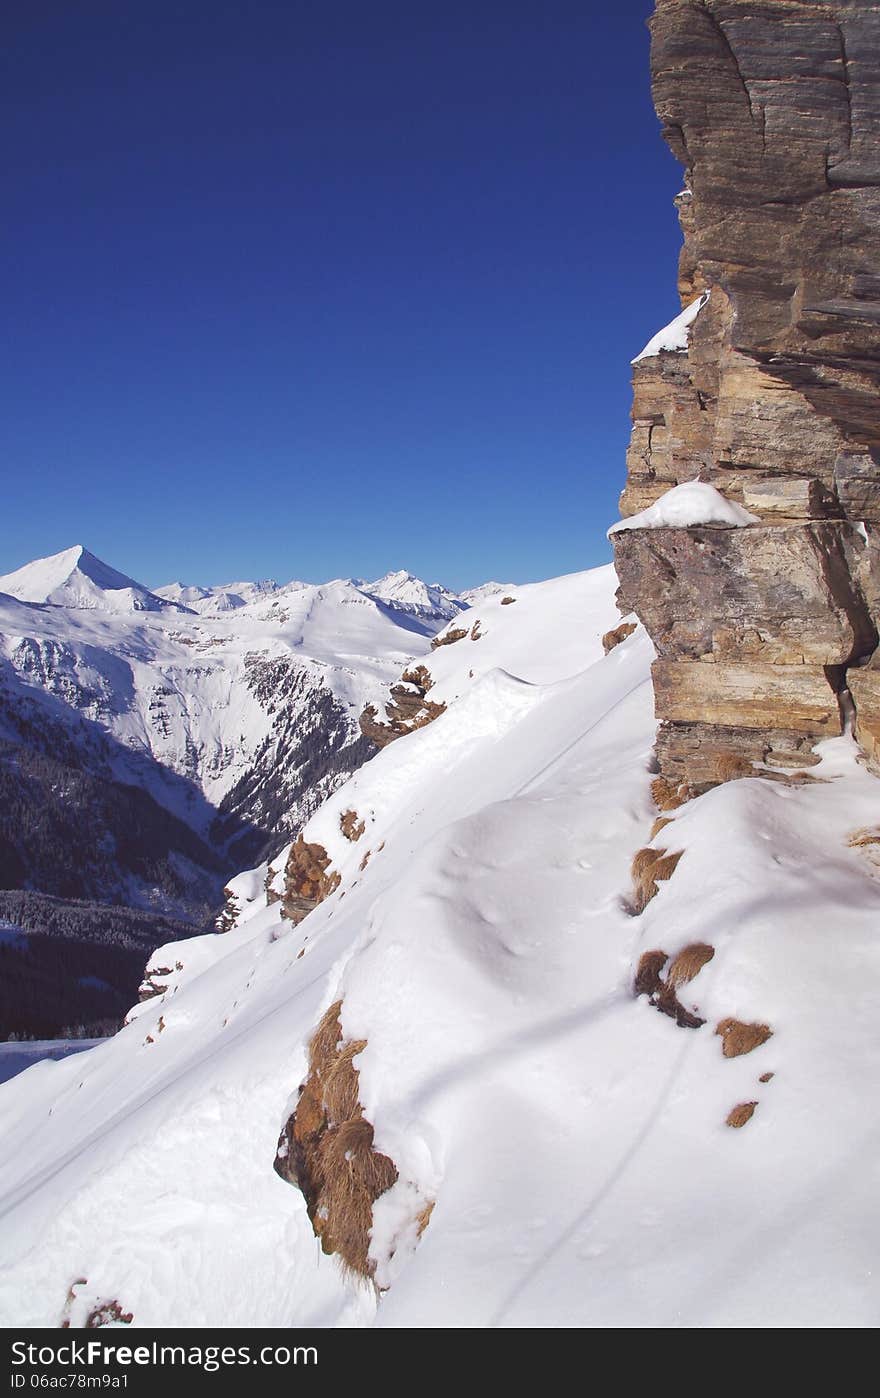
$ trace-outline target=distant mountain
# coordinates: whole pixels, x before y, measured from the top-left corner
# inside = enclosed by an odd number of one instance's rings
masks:
[[[373,581],[361,579],[339,579],[338,583],[348,582],[362,592],[402,613],[430,623],[447,623],[462,611],[502,593],[509,593],[516,584],[490,581],[474,588],[456,592],[437,582],[428,584],[407,570],[395,570]],[[260,581],[239,581],[208,587],[175,582],[153,589],[156,596],[204,616],[217,616],[269,602],[280,602],[292,593],[306,591],[315,585],[294,580],[281,586],[272,579]]]
[[[127,909],[138,919],[138,948],[154,923],[158,940],[168,940],[169,925],[201,929],[220,902],[225,879],[287,843],[322,801],[375,751],[357,725],[366,703],[378,705],[403,666],[428,652],[431,639],[464,605],[452,593],[401,571],[362,587],[345,578],[324,584],[241,582],[215,587],[168,585],[154,592],[78,546],[8,574],[0,582],[0,914],[14,921],[15,910],[3,906],[4,893],[28,892],[28,947],[37,948],[42,908],[53,927],[73,928],[82,943],[106,940],[106,908]],[[64,1006],[60,1028],[74,1021],[69,999],[57,989],[43,1001]],[[83,1015],[95,1024],[94,993]],[[63,918],[45,901],[62,900]],[[44,1014],[38,1032],[53,1032]],[[24,973],[19,966],[12,980],[20,987]]]
[[[242,608],[279,592],[279,584],[272,579],[254,582],[234,582],[213,587],[189,586],[176,582],[155,589],[156,596],[175,602],[202,615],[217,615]],[[301,584],[288,584],[297,588]]]
[[[502,584],[492,580],[477,587],[465,590],[457,595],[469,607],[479,607],[483,602],[501,594],[509,594],[516,588],[516,584],[508,583]]]
[[[445,624],[468,605],[456,594],[439,583],[427,584],[409,572],[401,570],[388,573],[374,582],[363,582],[358,585],[369,595],[382,600],[399,609],[431,621],[441,621]]]
[[[13,572],[0,577],[0,592],[27,602],[123,614],[133,612],[157,612],[167,609],[177,611],[182,610],[176,601],[168,601],[137,582],[102,562],[80,544],[67,550],[32,562]]]

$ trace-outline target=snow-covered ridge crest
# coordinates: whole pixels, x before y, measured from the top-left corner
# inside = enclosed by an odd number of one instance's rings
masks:
[[[13,572],[0,577],[0,592],[27,602],[114,613],[176,611],[186,611],[186,608],[159,596],[139,583],[102,562],[80,544],[54,555],[34,561]]]

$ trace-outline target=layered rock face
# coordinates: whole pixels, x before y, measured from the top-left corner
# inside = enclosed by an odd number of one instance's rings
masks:
[[[666,139],[684,167],[686,188],[677,199],[684,240],[678,278],[683,306],[709,292],[689,328],[687,349],[648,354],[634,363],[633,425],[621,511],[625,517],[648,507],[674,485],[699,477],[758,517],[749,527],[636,528],[613,536],[623,609],[638,613],[658,647],[655,682],[661,772],[674,785],[699,790],[716,780],[719,759],[730,753],[779,766],[803,765],[815,740],[841,732],[841,694],[847,687],[855,703],[857,733],[869,756],[880,754],[880,657],[877,653],[880,575],[880,6],[861,0],[658,0],[652,23],[652,90]]]

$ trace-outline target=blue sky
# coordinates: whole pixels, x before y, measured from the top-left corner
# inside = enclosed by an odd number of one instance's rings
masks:
[[[491,577],[521,582],[590,566],[609,557],[604,536],[622,486],[630,404],[629,360],[678,308],[674,282],[680,238],[672,202],[681,174],[661,139],[649,95],[647,0],[600,7],[577,0],[335,0],[187,0],[51,0],[7,14],[3,80],[6,141],[2,250],[4,319],[0,572],[78,542],[143,582],[375,575],[398,566],[462,587]]]

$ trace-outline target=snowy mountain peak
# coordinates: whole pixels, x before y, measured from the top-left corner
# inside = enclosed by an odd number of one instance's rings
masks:
[[[32,561],[15,571],[0,577],[0,591],[22,601],[81,609],[121,613],[137,611],[159,611],[168,607],[180,610],[178,605],[160,597],[139,583],[106,564],[80,544],[53,555]]]
[[[179,581],[155,588],[154,592],[158,597],[181,605],[204,616],[215,616],[237,610],[261,601],[284,590],[273,578],[264,580],[231,582],[210,587],[195,585],[186,585]],[[288,584],[298,588],[301,584]]]
[[[397,570],[388,573],[374,582],[365,582],[360,585],[365,593],[386,603],[401,611],[408,612],[426,618],[450,620],[468,605],[452,591],[439,584],[428,584],[406,570]]]

